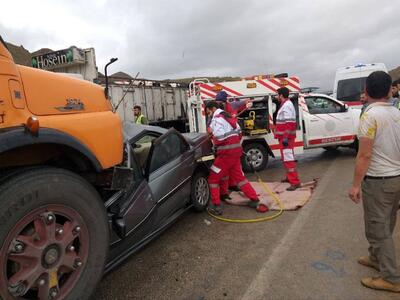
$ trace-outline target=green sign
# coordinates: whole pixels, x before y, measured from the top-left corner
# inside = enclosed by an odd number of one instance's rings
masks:
[[[73,55],[73,51],[70,47],[70,49],[61,50],[41,55],[33,57],[32,58],[32,66],[35,68],[45,69],[49,69],[67,64],[72,63],[74,59]]]

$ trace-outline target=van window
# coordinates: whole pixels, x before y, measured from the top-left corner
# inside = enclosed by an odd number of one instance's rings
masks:
[[[366,77],[360,77],[358,78],[346,79],[338,81],[337,94],[337,99],[343,101],[360,101],[360,97],[362,92],[364,92],[365,86]]]

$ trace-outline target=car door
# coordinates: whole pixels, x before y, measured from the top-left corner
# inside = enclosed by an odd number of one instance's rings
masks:
[[[195,165],[194,154],[189,145],[182,135],[174,129],[170,129],[167,133],[153,141],[146,167],[146,176],[148,179],[149,186],[156,201],[158,206],[158,222],[162,222],[166,218],[184,206],[189,201],[191,180]]]
[[[354,138],[353,127],[354,127],[351,114],[345,105],[328,97],[320,95],[318,96],[308,96],[304,98],[309,112],[304,112],[305,138],[305,143],[307,148],[318,147],[332,146],[345,143],[351,143]]]
[[[144,173],[136,156],[134,150],[134,142],[126,147],[126,155],[128,155],[128,165],[125,169],[129,177],[131,175],[131,181],[126,189],[123,190],[125,195],[122,202],[117,200],[114,203],[111,198],[111,203],[108,209],[109,213],[114,214],[113,219],[114,220],[109,257],[110,260],[120,256],[123,256],[137,246],[140,241],[156,229],[157,209],[157,204],[146,179]],[[124,172],[123,169],[118,172]]]

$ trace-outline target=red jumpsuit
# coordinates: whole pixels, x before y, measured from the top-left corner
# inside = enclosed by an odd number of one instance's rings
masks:
[[[299,177],[296,168],[296,161],[294,155],[294,147],[296,135],[296,112],[293,104],[288,98],[282,102],[278,111],[276,121],[275,136],[279,141],[280,145],[281,157],[282,160],[287,173],[286,174],[286,178],[292,186],[300,184]],[[287,138],[288,145],[284,147],[283,142]]]
[[[246,106],[249,101],[250,100],[242,100],[238,101],[226,101],[225,104],[225,111],[232,115],[232,117],[236,118],[238,114],[239,114],[243,111],[246,110]]]
[[[237,116],[247,108],[247,103],[249,103],[248,99],[244,100],[234,101],[230,101],[226,100],[224,103],[225,111],[231,115],[236,121],[237,123]],[[229,180],[229,182],[228,186],[231,187],[236,187],[238,183],[238,181],[237,183],[231,175],[231,177],[227,176],[229,177],[224,177],[224,180]]]
[[[221,109],[217,109],[214,114],[210,124],[210,130],[213,135],[213,142],[217,149],[217,155],[211,168],[210,174],[208,178],[211,194],[211,200],[214,205],[220,205],[220,194],[228,194],[228,179],[231,178],[248,198],[253,201],[259,201],[257,194],[242,172],[241,165],[242,148],[241,143],[241,131],[239,126],[234,118],[226,118],[220,113],[224,113]]]

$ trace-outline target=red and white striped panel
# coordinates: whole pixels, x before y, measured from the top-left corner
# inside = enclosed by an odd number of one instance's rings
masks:
[[[257,80],[247,80],[227,82],[215,83],[204,83],[199,85],[201,98],[206,99],[214,98],[219,91],[223,90],[231,97],[243,96],[247,96],[270,93],[276,93],[277,89],[284,86],[288,88],[292,92],[300,92],[300,83],[298,77],[289,77],[287,78],[277,78]],[[247,87],[249,83],[255,83],[255,88],[249,88]]]
[[[301,95],[299,98],[299,104],[303,111],[309,112],[308,111],[308,107],[305,100],[304,95]]]

